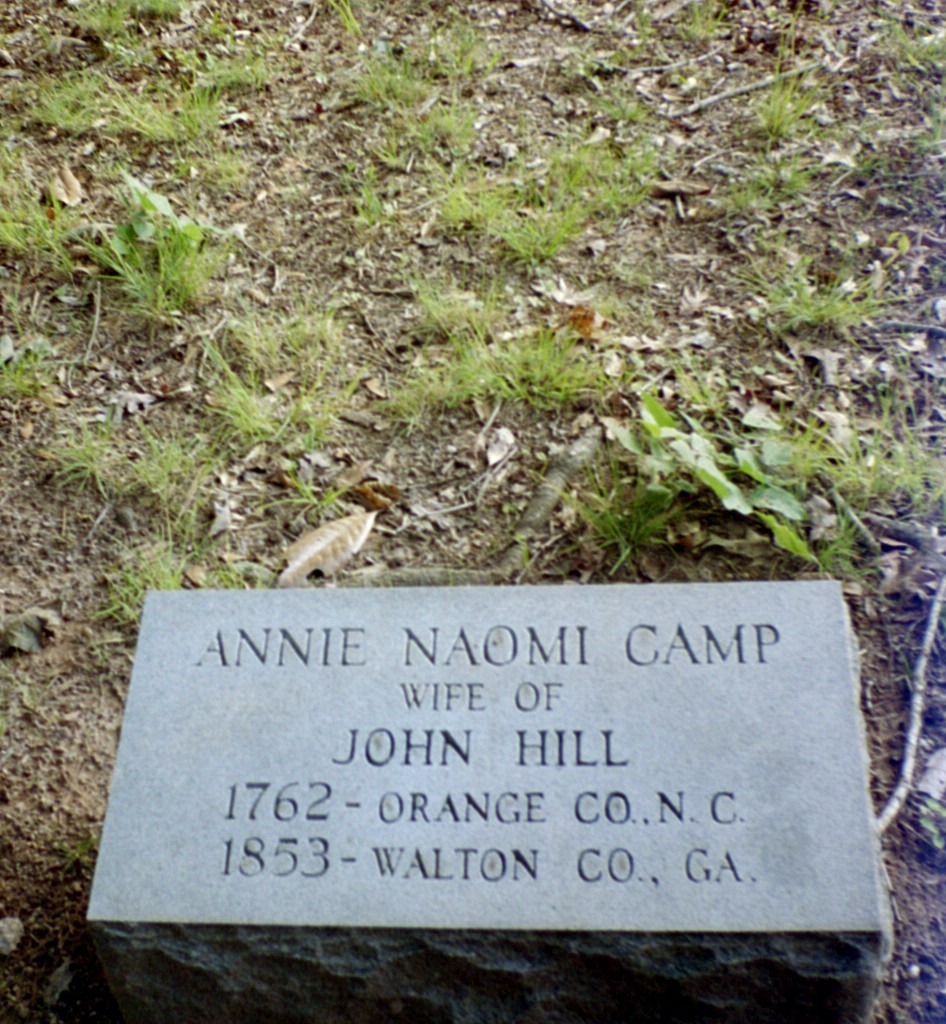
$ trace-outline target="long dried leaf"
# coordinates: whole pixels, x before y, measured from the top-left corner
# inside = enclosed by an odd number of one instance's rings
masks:
[[[81,202],[84,197],[83,189],[81,184],[68,167],[64,165],[56,173],[53,177],[50,184],[50,190],[55,199],[67,206],[74,206]]]
[[[303,535],[286,550],[287,567],[278,578],[277,585],[284,588],[302,586],[309,575],[317,570],[326,575],[331,575],[362,548],[372,528],[378,511],[349,515],[328,523]]]

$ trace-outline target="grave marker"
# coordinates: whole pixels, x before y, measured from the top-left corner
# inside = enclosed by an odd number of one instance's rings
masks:
[[[146,605],[88,917],[111,982],[128,1021],[388,1021],[400,1011],[407,1021],[619,1020],[629,999],[643,1021],[855,1021],[865,1019],[888,946],[889,921],[878,878],[850,632],[839,587],[832,582],[692,585],[153,593]]]

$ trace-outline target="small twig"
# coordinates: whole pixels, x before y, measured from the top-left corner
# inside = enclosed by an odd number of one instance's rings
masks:
[[[376,572],[355,573],[338,582],[344,587],[397,587],[430,586],[444,587],[453,586],[479,586],[495,584],[501,582],[499,570],[482,570],[458,569],[441,566],[404,567]]]
[[[300,28],[291,36],[287,40],[283,47],[287,49],[300,40],[305,34],[316,18],[318,11],[318,4],[317,0],[310,0],[310,13]]]
[[[99,513],[88,532],[81,542],[81,546],[85,546],[96,532],[106,517],[111,511],[113,506],[112,502],[108,502]]]
[[[101,282],[99,281],[96,286],[94,308],[94,316],[93,323],[83,360],[86,364],[89,359],[96,340],[100,323],[101,311]]]
[[[681,0],[675,4],[672,4],[660,11],[655,12],[650,19],[653,23],[658,23],[669,20],[681,11],[688,7],[700,2],[700,0]]]
[[[675,70],[705,61],[715,56],[721,52],[723,48],[718,48],[709,52],[696,57],[686,59],[667,64],[636,67],[621,68],[615,69],[620,73],[635,78],[650,74],[660,74]]]
[[[925,699],[927,666],[937,634],[946,594],[946,573],[941,578],[931,606],[920,654],[914,669],[912,681],[912,692],[908,730],[899,780],[894,791],[876,822],[877,834],[882,835],[901,811],[910,793],[915,768],[916,758],[922,727]]]
[[[781,81],[800,75],[805,74],[821,66],[821,60],[807,63],[791,70],[767,76],[753,83],[710,96],[678,111],[672,112],[663,116],[669,119],[691,116],[719,103],[739,96],[766,88]]]
[[[410,516],[400,527],[387,531],[379,527],[377,532],[386,533],[390,536],[396,536],[411,528],[418,519],[438,517],[469,509],[475,507],[475,502],[467,501],[459,504],[443,508],[436,508],[418,512],[412,512]]]
[[[879,554],[882,549],[880,543],[858,515],[854,511],[846,500],[840,494],[836,488],[831,488],[831,494],[837,507],[850,521],[862,538],[872,553]]]
[[[927,554],[936,554],[936,535],[930,530],[914,524],[891,519],[871,513],[865,513],[864,518],[866,523],[897,541],[908,544]]]
[[[885,321],[879,325],[881,329],[908,332],[922,332],[926,333],[931,337],[940,340],[946,340],[946,327],[937,325],[914,322],[900,321]]]
[[[584,32],[592,32],[593,30],[591,26],[576,16],[568,12],[559,11],[549,0],[540,0],[541,4],[554,16],[560,20]]]

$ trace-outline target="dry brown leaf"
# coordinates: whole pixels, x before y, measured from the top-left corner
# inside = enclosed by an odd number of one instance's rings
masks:
[[[85,196],[81,184],[68,167],[63,165],[52,178],[50,184],[51,195],[62,204],[71,207],[79,204]]]
[[[352,496],[362,505],[369,510],[381,511],[391,507],[391,505],[401,499],[401,490],[394,484],[387,484],[376,480],[370,483],[361,483],[352,489]]]
[[[35,653],[41,650],[45,636],[55,631],[62,621],[57,611],[50,608],[31,607],[19,614],[0,622],[0,657],[12,651]]]
[[[285,551],[287,566],[277,580],[277,586],[284,588],[302,586],[309,575],[317,570],[326,575],[333,574],[362,548],[372,528],[378,512],[373,511],[347,516],[330,522],[303,535]]]
[[[678,197],[683,198],[705,195],[711,192],[712,188],[710,183],[697,179],[669,179],[652,183],[649,187],[649,193],[651,197],[659,199],[674,199]]]
[[[583,305],[576,305],[569,312],[564,321],[584,340],[591,342],[598,340],[603,329],[607,327],[609,322],[594,309]]]

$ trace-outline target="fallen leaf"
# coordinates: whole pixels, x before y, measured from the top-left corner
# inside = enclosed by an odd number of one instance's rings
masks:
[[[917,790],[930,796],[937,800],[941,800],[946,792],[946,748],[940,748],[932,754],[922,775],[916,785]]]
[[[287,566],[277,580],[277,586],[284,588],[303,586],[308,575],[319,570],[325,575],[333,574],[362,548],[372,528],[378,512],[373,511],[348,516],[332,521],[304,534],[285,551]]]
[[[53,609],[33,607],[0,623],[0,655],[4,655],[12,651],[20,651],[28,653],[38,653],[42,648],[42,641],[45,633],[53,631],[62,622],[59,614]]]
[[[853,443],[855,435],[848,416],[842,412],[831,410],[816,410],[814,415],[828,425],[831,439],[840,450],[848,451]]]
[[[72,983],[75,973],[71,959],[67,958],[53,972],[48,981],[43,994],[43,1001],[48,1007],[56,1004]]]
[[[585,305],[576,305],[569,312],[566,319],[567,324],[584,340],[590,342],[597,340],[602,330],[608,325],[608,321],[595,310]]]
[[[491,433],[485,453],[487,463],[490,467],[494,467],[508,458],[516,447],[517,443],[515,436],[508,427],[499,427]]]
[[[371,394],[380,399],[387,400],[390,396],[382,381],[376,377],[372,377],[365,380],[363,383],[364,388]]]
[[[814,542],[820,540],[832,540],[837,536],[838,518],[829,502],[820,495],[813,495],[804,503],[810,519],[809,539]]]
[[[105,420],[120,424],[126,416],[132,416],[145,411],[152,405],[158,401],[158,396],[148,393],[121,392],[113,402],[105,414]]]
[[[762,401],[754,401],[742,418],[743,425],[757,429],[777,430],[781,429],[781,425],[774,411],[768,404]]]
[[[603,368],[605,375],[612,379],[618,379],[623,373],[626,365],[626,361],[620,351],[612,350],[605,355]]]
[[[683,289],[679,306],[680,312],[684,315],[694,315],[700,312],[709,300],[710,296],[708,292],[704,290],[700,284],[692,285],[685,285]]]
[[[0,955],[9,955],[16,949],[24,934],[24,926],[22,920],[17,917],[5,917],[0,920]]]
[[[592,146],[600,144],[607,141],[611,138],[611,130],[604,126],[598,125],[586,142],[586,145]]]
[[[264,380],[265,387],[271,392],[276,392],[280,390],[293,380],[296,371],[289,370]]]
[[[205,587],[208,580],[208,573],[206,567],[198,564],[194,564],[186,568],[183,574],[185,584],[197,589]]]
[[[543,280],[533,285],[533,290],[538,294],[544,295],[561,304],[573,306],[584,305],[595,300],[595,289],[591,288],[583,291],[577,291],[571,288],[562,277],[555,282]]]
[[[829,386],[837,386],[841,358],[839,353],[825,348],[813,348],[803,352],[804,356],[816,361],[821,365],[824,382]]]
[[[651,197],[659,199],[667,199],[684,198],[705,195],[711,192],[712,186],[707,182],[697,179],[669,179],[652,183],[648,190]]]
[[[883,575],[878,591],[884,595],[906,595],[924,600],[928,600],[935,590],[942,572],[942,556],[915,554],[905,555],[898,551],[890,551],[881,556],[877,563]]]
[[[72,207],[78,205],[85,196],[81,184],[67,166],[62,166],[50,180],[50,193],[53,198],[64,205]]]
[[[346,491],[362,483],[372,469],[373,461],[369,459],[355,463],[338,474],[332,481],[332,488],[341,492]]]
[[[847,148],[836,142],[825,143],[819,149],[823,165],[839,165],[852,169],[856,169],[858,165],[855,158],[860,149],[860,143],[856,141]]]
[[[402,497],[400,489],[397,485],[383,483],[379,481],[373,481],[369,483],[361,483],[352,489],[352,496],[367,509],[380,511],[390,508],[393,503],[399,501]]]
[[[214,518],[210,527],[209,536],[214,538],[221,534],[228,532],[232,526],[232,518],[229,498],[225,496],[221,501],[214,501]]]

